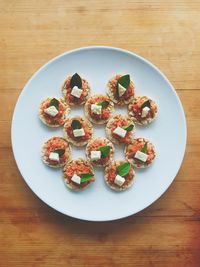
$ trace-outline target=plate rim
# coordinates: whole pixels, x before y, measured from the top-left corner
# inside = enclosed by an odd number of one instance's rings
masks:
[[[171,83],[165,75],[158,67],[145,58],[141,56],[134,52],[121,48],[109,46],[95,45],[97,46],[87,46],[73,49],[62,53],[52,58],[44,64],[35,72],[33,74],[28,80],[25,84],[19,95],[15,104],[11,122],[11,145],[14,158],[18,169],[23,179],[28,186],[35,195],[44,203],[49,207],[66,216],[84,221],[99,222],[113,221],[126,218],[130,216],[134,215],[141,211],[142,211],[150,206],[155,202],[159,200],[163,194],[167,191],[173,182],[177,175],[180,169],[185,155],[187,142],[187,127],[186,118],[183,106],[179,97],[175,89]],[[184,132],[182,133],[184,136],[184,146],[181,158],[179,160],[179,166],[176,171],[174,175],[172,180],[159,197],[154,198],[148,205],[141,209],[140,208],[133,213],[132,212],[122,216],[110,216],[109,218],[97,219],[88,218],[87,216],[83,217],[84,216],[76,216],[71,214],[65,213],[63,211],[49,203],[33,189],[29,183],[24,177],[23,172],[20,168],[19,164],[20,165],[16,155],[14,141],[14,122],[17,111],[17,109],[20,99],[23,95],[26,89],[34,78],[42,71],[47,67],[53,62],[67,55],[83,51],[91,50],[95,50],[98,49],[102,49],[120,52],[124,53],[130,56],[133,56],[138,59],[145,63],[155,70],[163,78],[170,88],[176,99],[180,109],[183,122]]]

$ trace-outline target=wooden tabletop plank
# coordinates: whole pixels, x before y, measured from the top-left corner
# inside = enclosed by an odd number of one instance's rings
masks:
[[[2,27],[1,34],[1,46],[4,51],[9,51],[9,53],[2,53],[1,58],[1,63],[3,67],[0,71],[2,78],[0,81],[0,87],[13,88],[17,87],[21,88],[32,74],[43,64],[53,57],[68,50],[78,47],[90,45],[112,45],[130,50],[139,54],[150,60],[162,70],[169,78],[173,83],[177,89],[199,89],[200,80],[196,63],[200,60],[199,47],[200,43],[199,32],[200,23],[199,18],[199,14],[200,6],[199,1],[141,1],[126,1],[126,4],[122,4],[121,1],[73,1],[61,1],[51,2],[48,6],[44,3],[39,5],[37,1],[33,1],[28,4],[24,1],[9,1],[9,4],[1,3],[2,6],[0,19]],[[98,29],[98,36],[96,36],[97,25],[101,25]]]

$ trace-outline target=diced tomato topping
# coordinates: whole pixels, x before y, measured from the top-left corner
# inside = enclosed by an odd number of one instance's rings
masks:
[[[101,119],[104,120],[108,120],[110,116],[112,110],[110,105],[106,106],[108,107],[102,108],[101,114],[94,114],[91,109],[91,105],[94,104],[95,104],[105,101],[109,101],[110,103],[110,99],[106,96],[100,95],[98,96],[97,96],[90,98],[89,107],[89,114],[93,119],[97,120],[97,121]]]
[[[73,178],[71,177],[75,174],[80,175],[80,174],[93,173],[93,171],[90,166],[89,166],[85,164],[83,163],[85,162],[80,163],[76,161],[72,161],[70,165],[69,164],[65,170],[65,175],[69,178]],[[80,187],[84,187],[88,184],[94,181],[95,181],[95,177],[92,177],[91,179],[78,185]]]
[[[118,93],[117,84],[118,79],[123,75],[117,74],[119,75],[117,75],[113,78],[110,81],[111,85],[111,89],[114,95],[115,99],[122,100],[129,100],[134,94],[134,88],[133,83],[130,83],[130,84],[125,93],[120,97]]]
[[[58,137],[54,137],[54,138],[49,139],[47,143],[46,143],[44,155],[44,156],[48,158],[46,160],[52,165],[57,165],[58,163],[58,162],[50,160],[49,157],[50,153],[56,151],[54,150],[63,149],[65,150],[65,153],[61,156],[59,158],[59,163],[64,163],[69,157],[69,153],[67,153],[68,149],[68,145],[66,141],[63,139]],[[67,152],[66,150],[67,148]]]
[[[109,159],[109,157],[104,157],[106,158],[100,158],[100,159],[95,161],[97,164],[102,165],[106,164],[106,163]]]
[[[87,98],[88,93],[87,91],[88,85],[85,79],[82,79],[82,93],[80,97],[81,98],[74,97],[76,96],[71,95],[71,92],[72,88],[70,86],[70,80],[72,79],[67,79],[65,83],[66,91],[66,93],[65,98],[66,102],[71,103],[73,103],[77,105],[80,104],[85,101],[86,96]]]
[[[117,174],[116,170],[119,165],[120,164],[114,164],[108,168],[107,178],[110,184],[111,182],[111,184],[114,183],[115,178]],[[125,180],[126,180],[124,184],[126,187],[127,183],[128,185],[131,179],[132,181],[134,174],[134,170],[132,166],[131,165],[130,170],[128,174],[124,176]]]
[[[89,111],[90,112],[90,116],[96,120],[103,119],[101,120],[105,120],[109,119],[110,115],[110,111],[106,110],[107,109],[102,109],[102,110],[101,114],[95,114],[91,111],[91,107]]]
[[[150,110],[147,115],[147,116],[143,118],[141,117],[142,113],[141,106],[149,99],[146,97],[137,97],[133,103],[134,104],[130,105],[130,109],[133,113],[135,118],[139,121],[146,120],[148,118],[154,118],[155,116],[156,111],[157,113],[157,106],[154,101],[150,100],[151,106]]]
[[[73,128],[72,130],[71,124],[69,124],[65,125],[65,129],[69,137],[73,139],[74,140],[78,141],[82,141],[89,140],[91,138],[92,132],[88,125],[86,121],[82,120],[79,120],[81,124],[83,129],[84,129],[85,135],[80,137],[75,137],[73,133]]]
[[[96,139],[91,143],[89,148],[92,152],[93,149],[94,151],[99,149],[99,147],[104,146],[106,145],[105,141],[103,139],[97,138],[99,139]]]
[[[127,147],[128,157],[130,158],[134,158],[135,161],[141,163],[141,161],[140,160],[135,158],[135,155],[138,150],[141,151],[141,150],[144,146],[146,142],[145,141],[144,139],[140,138],[137,139],[133,141],[135,142],[129,144]],[[154,151],[152,146],[147,143],[147,153],[146,153],[148,156],[146,163],[150,162],[155,156]]]
[[[88,149],[89,149],[89,153],[91,153],[91,151],[98,151],[100,147],[105,146],[107,145],[105,141],[102,139],[97,139],[93,141],[90,145]],[[98,164],[103,165],[109,160],[110,156],[109,154],[107,157],[103,157],[98,160],[95,160],[95,163]]]
[[[65,107],[59,100],[58,113],[55,117],[53,117],[45,113],[44,110],[48,108],[50,105],[50,101],[52,100],[47,100],[42,103],[42,115],[44,116],[45,120],[47,123],[52,125],[57,124],[62,124],[63,116],[63,115],[65,112]]]
[[[125,137],[123,138],[112,132],[118,127],[124,128],[122,127],[127,126],[129,125],[126,119],[124,119],[120,117],[120,119],[119,120],[115,119],[112,124],[111,126],[111,130],[113,137],[120,141],[120,142],[125,143],[126,143],[126,144],[130,142],[130,138],[132,134],[132,132],[131,131],[126,133]]]

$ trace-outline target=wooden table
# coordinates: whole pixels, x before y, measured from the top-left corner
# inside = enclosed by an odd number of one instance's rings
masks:
[[[0,23],[1,27],[0,44],[1,53],[0,64],[0,212],[0,266],[4,267],[17,266],[120,266],[136,266],[187,267],[200,266],[200,144],[200,126],[199,122],[200,106],[200,1],[191,0],[117,1],[83,1],[79,0],[75,1],[0,0]],[[164,72],[172,83],[181,99],[186,113],[188,130],[187,149],[183,164],[174,182],[167,192],[155,203],[145,210],[136,215],[120,221],[97,223],[79,221],[57,213],[43,203],[32,193],[23,180],[16,166],[11,149],[10,130],[12,115],[15,103],[23,87],[31,75],[42,65],[53,57],[65,51],[75,48],[90,45],[109,45],[119,47],[133,51],[150,60]]]

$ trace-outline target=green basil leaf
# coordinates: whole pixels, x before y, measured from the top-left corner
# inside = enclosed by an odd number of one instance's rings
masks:
[[[106,108],[109,104],[109,101],[104,101],[97,103],[98,106],[102,106],[102,108]]]
[[[150,100],[148,100],[144,102],[141,106],[141,110],[145,107],[151,108],[151,104]]]
[[[93,175],[95,174],[89,173],[84,173],[86,174],[81,174],[79,175],[81,179],[81,183],[88,181],[95,176]]]
[[[75,86],[77,86],[80,90],[82,87],[82,80],[80,76],[76,73],[71,77],[70,83],[70,87],[73,88]]]
[[[127,89],[129,87],[130,83],[130,75],[128,74],[123,76],[122,76],[118,79],[117,84],[117,90],[118,88],[118,84],[119,84],[125,88]]]
[[[118,175],[122,176],[122,177],[127,175],[129,173],[131,165],[129,164],[131,163],[126,162],[117,167],[117,171],[116,169]]]
[[[147,152],[147,142],[146,142],[143,147],[140,151],[146,154]]]
[[[54,150],[53,152],[59,154],[59,157],[63,156],[65,152],[65,149],[56,149],[58,150]]]
[[[127,131],[128,131],[128,132],[133,130],[134,126],[135,125],[131,124],[127,126],[124,126],[123,129]]]
[[[51,100],[49,104],[49,108],[51,106],[54,106],[58,111],[59,107],[59,101],[55,98],[51,99]]]
[[[101,146],[100,148],[99,146],[99,151],[101,151],[101,157],[104,158],[105,158],[109,155],[111,147],[109,146]]]
[[[73,120],[71,124],[73,130],[77,129],[81,129],[82,127],[82,126],[79,120]]]

